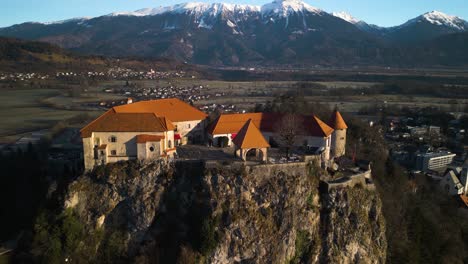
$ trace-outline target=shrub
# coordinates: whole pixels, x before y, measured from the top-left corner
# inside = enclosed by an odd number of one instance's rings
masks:
[[[200,253],[205,256],[209,255],[217,246],[219,242],[219,236],[217,233],[217,227],[219,226],[221,218],[221,215],[217,215],[216,217],[204,219],[201,227],[200,238],[201,240]]]
[[[306,259],[307,255],[308,257],[310,240],[309,240],[307,232],[302,230],[298,230],[296,235],[295,246],[295,254],[293,258],[290,261],[291,264],[302,263],[303,263],[305,258]]]

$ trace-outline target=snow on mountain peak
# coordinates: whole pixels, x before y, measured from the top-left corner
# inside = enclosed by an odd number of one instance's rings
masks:
[[[456,16],[454,16],[448,15],[438,11],[433,11],[427,13],[423,15],[423,19],[424,18],[431,23],[437,25],[443,25],[459,29],[459,30],[463,30],[468,29],[467,26],[467,22],[460,18]]]
[[[211,15],[216,16],[223,12],[234,12],[241,13],[252,12],[256,12],[260,11],[260,7],[256,6],[248,5],[235,4],[221,3],[213,3],[191,2],[186,3],[178,4],[171,6],[155,8],[147,8],[131,12],[112,13],[110,16],[117,16],[121,15],[134,16],[144,16],[157,15],[165,13],[174,13],[181,14],[188,13],[196,15]]]
[[[363,21],[357,19],[348,13],[343,11],[340,12],[333,12],[332,15],[336,17],[340,18],[348,22],[353,24],[357,24]]]
[[[41,23],[39,24],[49,25],[58,24],[62,24],[70,22],[76,22],[80,23],[85,21],[91,19],[91,17],[77,17],[75,18],[67,19],[63,20],[48,22]]]
[[[261,7],[261,11],[263,15],[276,14],[285,17],[289,15],[290,13],[305,12],[319,13],[324,12],[317,8],[313,7],[302,1],[298,0],[274,0],[272,3],[266,4]]]
[[[464,30],[468,30],[468,22],[456,16],[447,15],[447,14],[437,11],[431,11],[411,20],[404,24],[404,25],[426,21],[434,25],[450,27],[461,31]]]

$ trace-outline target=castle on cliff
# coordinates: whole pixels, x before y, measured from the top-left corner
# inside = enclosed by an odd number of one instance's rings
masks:
[[[91,170],[94,166],[125,160],[142,160],[166,158],[173,158],[177,156],[177,147],[189,144],[206,144],[217,147],[234,147],[234,154],[238,159],[246,161],[251,157],[264,162],[268,162],[268,150],[275,143],[281,140],[278,130],[282,127],[281,121],[288,117],[282,114],[266,113],[222,114],[209,124],[207,119],[208,115],[187,103],[175,98],[171,98],[130,103],[112,108],[80,130],[83,143],[83,151],[85,170]],[[292,119],[301,130],[295,132],[293,145],[306,147],[321,157],[322,163],[327,164],[332,160],[345,154],[347,126],[339,111],[335,110],[327,123],[323,121],[314,115],[296,115]]]

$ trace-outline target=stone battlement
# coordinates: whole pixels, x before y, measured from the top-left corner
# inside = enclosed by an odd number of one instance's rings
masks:
[[[327,181],[321,181],[321,188],[327,190],[325,191],[330,191],[331,189],[346,188],[352,188],[359,185],[363,187],[364,188],[371,190],[375,190],[375,186],[372,180],[371,171],[372,170],[368,170],[363,172],[346,176],[338,179],[337,180]]]

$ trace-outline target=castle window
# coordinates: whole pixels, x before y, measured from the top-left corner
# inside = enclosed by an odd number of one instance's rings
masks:
[[[342,140],[344,140],[344,137],[339,138]]]
[[[111,150],[111,155],[116,156],[114,155],[118,155],[117,154],[116,150]]]
[[[172,141],[170,140],[168,140],[168,148],[172,148]]]
[[[110,142],[114,142],[113,143],[117,142],[117,137],[115,136],[111,136],[110,138]]]
[[[187,128],[191,128],[191,124],[187,124]]]
[[[105,155],[104,151],[101,150],[100,153],[101,155]]]
[[[155,149],[152,145],[149,149],[152,153]]]

